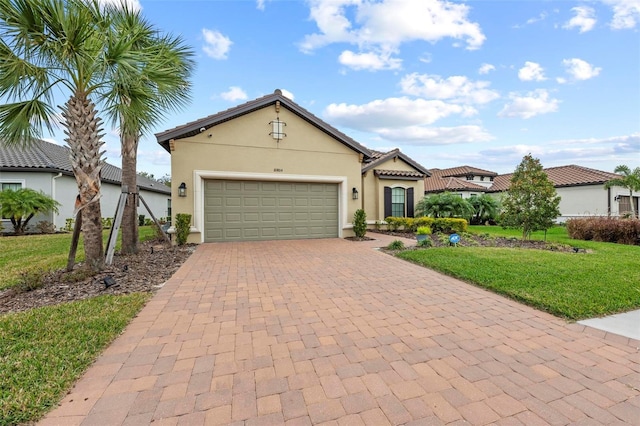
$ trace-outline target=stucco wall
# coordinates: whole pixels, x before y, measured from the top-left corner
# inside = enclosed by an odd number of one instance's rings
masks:
[[[367,171],[365,176],[362,177],[364,190],[363,208],[367,214],[367,221],[370,223],[381,222],[385,220],[384,209],[384,187],[401,187],[405,189],[414,188],[414,205],[424,197],[424,179],[415,180],[383,179],[375,176],[375,170],[385,170],[416,171],[413,167],[399,158],[395,160],[390,159],[378,165],[373,169]]]
[[[279,118],[286,123],[284,138],[278,142],[270,135],[271,127],[269,123],[277,117],[274,105],[262,109],[220,124],[192,137],[176,140],[172,154],[172,178],[173,214],[182,213],[192,214],[192,230],[188,242],[202,242],[202,219],[203,207],[202,180],[213,178],[221,179],[311,181],[328,177],[339,184],[340,235],[346,235],[351,232],[351,221],[360,201],[352,200],[351,193],[353,186],[361,193],[360,184],[361,166],[358,153],[284,108],[280,109]],[[187,197],[178,197],[178,187],[182,181],[187,185]]]
[[[29,223],[30,227],[43,220],[52,222],[58,230],[64,228],[67,218],[72,218],[76,197],[78,191],[75,177],[64,175],[60,176],[56,173],[42,172],[0,172],[0,182],[21,182],[24,187],[40,191],[50,196],[60,203],[59,212],[36,216]],[[103,183],[101,189],[102,197],[100,201],[102,217],[114,217],[121,190],[120,185]],[[156,217],[164,217],[168,216],[167,207],[167,201],[170,197],[169,195],[144,190],[140,192]],[[12,226],[9,220],[3,220],[4,232],[11,231]],[[141,202],[137,214],[145,214],[146,218],[150,216]]]

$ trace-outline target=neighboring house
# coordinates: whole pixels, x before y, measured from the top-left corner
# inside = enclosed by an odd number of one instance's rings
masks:
[[[21,147],[0,145],[0,190],[9,189],[29,188],[40,191],[53,198],[61,204],[58,214],[51,212],[45,215],[39,215],[30,222],[30,226],[45,220],[53,223],[57,229],[64,228],[67,218],[72,218],[78,188],[72,170],[68,147],[57,145],[49,142],[38,140],[29,146]],[[159,182],[138,175],[138,183],[141,195],[156,217],[170,216],[171,191],[168,187]],[[120,195],[122,170],[106,162],[102,168],[101,209],[102,217],[114,217]],[[2,219],[5,233],[13,229],[9,219]],[[150,216],[141,202],[137,213]]]
[[[369,224],[394,214],[412,216],[415,202],[424,192],[424,177],[429,175],[429,171],[397,150],[381,153],[370,150],[315,116],[277,91],[271,94],[199,120],[156,134],[158,143],[171,153],[172,175],[173,212],[193,215],[190,242],[204,242],[342,237],[352,235],[352,218],[357,209],[364,208]]]
[[[630,199],[628,189],[620,187],[615,187],[605,190],[604,185],[607,181],[621,177],[617,174],[575,165],[553,167],[544,169],[549,179],[553,183],[557,193],[561,198],[559,208],[562,215],[556,220],[563,222],[570,218],[575,218],[593,216],[622,216],[631,212],[631,201],[637,210],[640,193],[634,193],[633,200]],[[476,176],[483,176],[473,170],[482,170],[465,166],[444,170],[431,170],[432,176],[425,179],[425,194],[448,191],[460,194],[464,199],[484,192],[493,194],[497,197],[508,190],[512,174],[498,175],[492,172],[482,171],[488,173],[493,173],[493,176],[485,174],[485,179],[481,180]],[[469,186],[485,182],[491,182],[486,189]],[[462,181],[459,176],[473,176],[473,179]],[[469,171],[468,175],[460,174],[461,170]]]
[[[476,168],[469,166],[462,166],[458,167],[445,169],[430,169],[431,176],[425,179],[425,195],[436,193],[447,192],[451,192],[459,194],[463,198],[468,198],[488,192],[498,174],[494,172]]]

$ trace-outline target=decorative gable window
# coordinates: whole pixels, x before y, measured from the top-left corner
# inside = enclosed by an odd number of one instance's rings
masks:
[[[384,213],[385,217],[393,216],[394,217],[414,217],[414,188],[394,187],[384,187]]]

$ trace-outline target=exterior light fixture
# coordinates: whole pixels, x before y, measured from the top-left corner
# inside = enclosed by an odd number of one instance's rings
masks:
[[[179,185],[178,189],[178,193],[179,197],[186,197],[186,190],[187,188],[185,182],[183,182]]]
[[[353,200],[357,200],[358,198],[358,190],[354,187],[352,190],[352,198]]]
[[[269,133],[273,138],[279,142],[281,140],[286,136],[286,133],[284,133],[284,128],[286,125],[286,123],[282,121],[278,118],[277,117],[276,120],[269,122],[272,126],[272,132]]]

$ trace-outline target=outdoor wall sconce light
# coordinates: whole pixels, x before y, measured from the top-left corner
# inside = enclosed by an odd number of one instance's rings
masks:
[[[353,200],[357,200],[358,198],[358,190],[354,187],[352,190],[352,198]]]
[[[269,122],[272,126],[272,132],[269,133],[273,138],[274,139],[278,142],[283,139],[283,137],[287,136],[285,132],[284,131],[284,127],[286,126],[286,122],[280,121],[279,117],[277,117],[276,120]]]
[[[186,197],[186,186],[185,182],[183,182],[179,185],[178,189],[178,193],[179,197]]]

